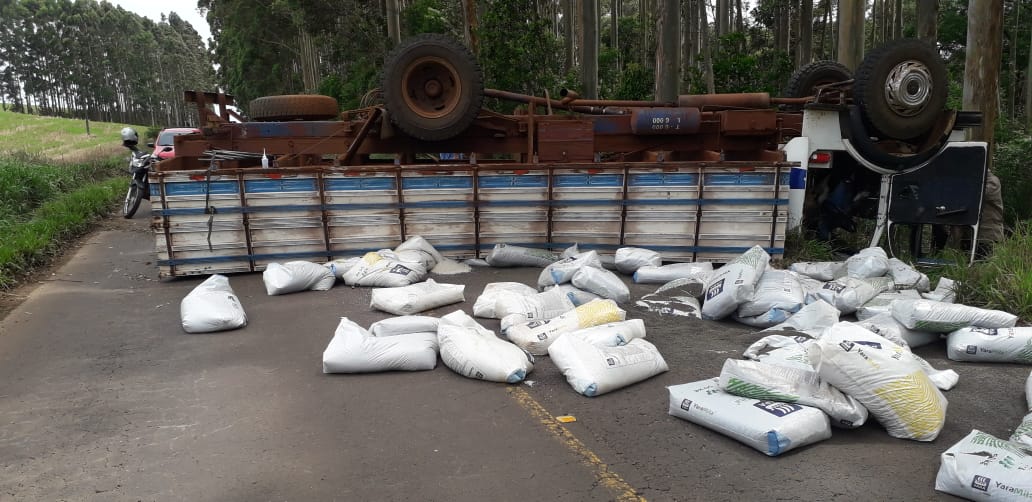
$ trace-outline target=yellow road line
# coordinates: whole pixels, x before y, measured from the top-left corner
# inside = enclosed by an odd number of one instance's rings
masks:
[[[639,495],[627,482],[614,472],[593,452],[589,449],[564,426],[560,423],[539,403],[523,389],[519,387],[508,387],[509,394],[525,409],[535,418],[558,440],[566,447],[581,458],[582,462],[591,469],[599,485],[603,486],[615,496],[614,500],[625,502],[645,502],[645,498]]]

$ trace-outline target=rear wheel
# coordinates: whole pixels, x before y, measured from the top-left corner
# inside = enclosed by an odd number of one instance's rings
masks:
[[[329,96],[317,95],[280,95],[262,97],[251,101],[249,107],[250,116],[252,120],[259,121],[331,120],[336,118],[339,114],[339,108],[336,99]]]
[[[123,206],[123,216],[128,219],[133,217],[140,205],[143,197],[142,191],[137,183],[133,181],[130,186],[125,198]]]
[[[853,78],[851,71],[843,65],[834,61],[816,61],[802,67],[794,73],[785,89],[785,96],[795,98],[813,96],[817,93],[817,87],[834,83],[847,81]]]
[[[854,88],[854,100],[861,110],[865,120],[882,139],[912,140],[928,133],[940,118],[945,106],[948,90],[946,68],[935,47],[919,40],[907,39],[892,42],[876,49],[867,55],[857,70]]]

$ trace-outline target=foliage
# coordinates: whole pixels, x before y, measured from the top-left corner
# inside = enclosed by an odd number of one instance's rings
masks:
[[[956,289],[958,303],[986,308],[1003,310],[1017,315],[1024,320],[1032,319],[1032,223],[1022,222],[1017,225],[1013,234],[1005,240],[996,244],[991,255],[984,261],[977,262],[969,267],[962,264],[967,262],[964,256],[958,253],[953,260],[956,264],[948,266],[942,270],[942,276],[956,280],[959,284]]]
[[[828,241],[817,239],[800,231],[791,232],[786,235],[785,251],[783,261],[787,263],[806,262],[835,261],[835,250]]]
[[[654,86],[655,76],[653,71],[633,62],[625,65],[624,70],[620,76],[619,84],[615,92],[614,99],[627,100],[643,100],[651,98],[654,93]]]
[[[1032,138],[1013,123],[1007,120],[998,121],[996,136],[997,140],[994,154],[993,171],[1001,179],[1001,184],[1006,222],[1011,226],[1018,224],[1021,220],[1032,220],[1032,173],[1028,170],[1029,161],[1032,157]]]

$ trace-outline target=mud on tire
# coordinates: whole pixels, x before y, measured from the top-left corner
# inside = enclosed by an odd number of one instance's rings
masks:
[[[257,121],[283,121],[306,120],[333,120],[340,114],[337,100],[329,96],[317,95],[278,95],[261,97],[251,101],[249,105],[250,119]]]

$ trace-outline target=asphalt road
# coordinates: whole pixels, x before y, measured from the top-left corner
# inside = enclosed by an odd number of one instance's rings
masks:
[[[1023,383],[1029,367],[948,362],[943,344],[916,350],[936,367],[952,367],[962,376],[957,387],[946,394],[950,402],[945,429],[936,441],[925,443],[890,438],[874,421],[855,431],[835,430],[829,440],[772,459],[726,437],[668,415],[666,386],[716,376],[725,358],[736,357],[757,335],[737,324],[663,318],[630,311],[630,317],[644,317],[649,339],[663,352],[671,371],[647,381],[594,399],[577,395],[546,356],[540,359],[527,383],[513,386],[465,379],[441,364],[431,372],[323,376],[320,357],[341,315],[365,325],[388,316],[368,308],[370,290],[340,286],[330,291],[266,297],[260,274],[232,275],[231,282],[247,312],[250,324],[242,330],[208,335],[185,335],[179,324],[179,300],[203,278],[158,281],[147,218],[140,216],[128,223],[114,218],[92,235],[0,322],[0,501],[43,500],[635,500],[924,500],[948,498],[932,490],[941,452],[975,428],[1008,437],[1024,413]],[[487,282],[514,280],[534,284],[537,269],[482,269],[470,274],[435,277],[440,282],[465,283],[467,302],[430,313],[439,316],[458,308],[471,312],[473,302]],[[557,424],[557,415],[574,415],[576,423]],[[654,288],[632,284],[632,294],[638,296]]]

